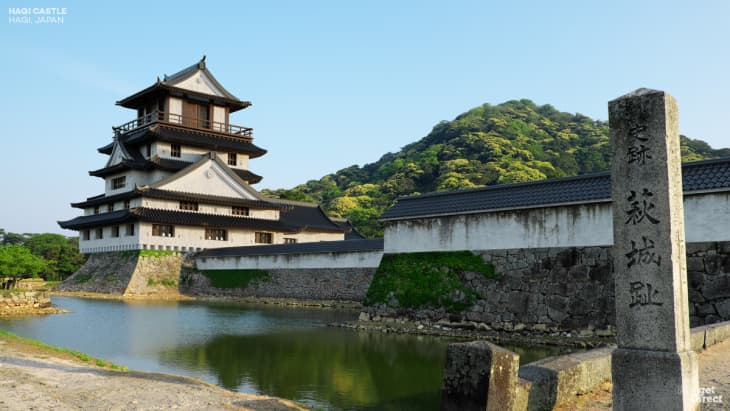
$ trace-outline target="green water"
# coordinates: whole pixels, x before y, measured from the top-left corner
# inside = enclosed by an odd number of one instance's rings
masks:
[[[326,326],[329,322],[354,320],[358,313],[312,309],[210,304],[190,302],[130,302],[53,297],[54,304],[73,313],[13,320],[0,320],[0,328],[54,345],[77,350],[127,366],[131,369],[187,375],[237,391],[270,395],[298,401],[313,407],[335,409],[435,410],[439,408],[441,379],[447,344],[453,340],[439,338],[354,331]],[[512,347],[529,361],[556,353],[555,349]]]

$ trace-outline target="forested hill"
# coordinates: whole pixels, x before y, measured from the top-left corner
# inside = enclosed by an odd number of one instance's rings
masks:
[[[496,105],[485,104],[460,115],[452,121],[442,121],[424,138],[402,148],[399,152],[386,154],[377,161],[362,167],[355,165],[290,189],[282,189],[265,192],[270,195],[291,199],[320,202],[331,216],[347,217],[366,236],[382,236],[382,229],[376,218],[400,196],[413,194],[583,174],[608,169],[609,147],[608,124],[582,115],[561,112],[549,105],[537,105],[525,99]],[[706,142],[681,136],[683,162],[730,155],[730,149],[713,149]]]

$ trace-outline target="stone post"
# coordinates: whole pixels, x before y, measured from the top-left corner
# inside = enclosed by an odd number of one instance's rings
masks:
[[[638,90],[609,102],[609,120],[612,155],[611,177],[613,206],[616,319],[618,347],[612,355],[613,410],[698,410],[698,378],[697,357],[690,347],[681,161],[678,128],[678,114],[676,100],[665,92],[645,89]]]

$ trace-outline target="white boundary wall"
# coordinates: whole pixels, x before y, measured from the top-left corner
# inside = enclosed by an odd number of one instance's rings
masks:
[[[197,268],[201,270],[261,269],[313,269],[336,268],[377,268],[383,255],[383,250],[369,250],[365,251],[334,252],[287,254],[259,255],[254,256],[200,257],[196,259]]]
[[[603,203],[568,205],[528,209],[520,209],[474,214],[466,214],[438,217],[409,219],[385,222],[385,253],[436,251],[510,249],[613,245],[613,227],[611,202]],[[730,192],[717,192],[684,196],[686,242],[730,241]]]

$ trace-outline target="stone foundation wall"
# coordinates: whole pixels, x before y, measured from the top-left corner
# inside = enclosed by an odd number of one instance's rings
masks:
[[[151,296],[162,297],[179,295],[180,274],[184,259],[180,254],[143,256],[138,255],[136,251],[125,251],[91,254],[85,264],[75,273],[56,287],[57,291],[72,292],[84,292],[131,296]]]
[[[543,332],[576,332],[584,336],[608,336],[614,333],[615,313],[612,246],[586,247],[514,249],[506,250],[487,250],[478,252],[485,260],[494,264],[496,272],[503,274],[500,280],[492,280],[468,272],[460,279],[481,297],[475,304],[463,312],[455,314],[439,310],[408,310],[384,305],[364,308],[364,318],[393,317],[406,317],[418,320],[483,323],[490,328],[507,331],[524,330]],[[687,247],[691,327],[730,320],[730,242],[691,243]]]
[[[35,312],[39,309],[51,307],[51,300],[48,292],[44,291],[16,291],[12,292],[0,292],[0,315],[17,315]]]
[[[265,280],[252,281],[246,288],[226,289],[212,287],[209,280],[203,274],[192,271],[186,272],[182,280],[184,292],[196,295],[220,295],[265,298],[282,298],[291,299],[353,301],[360,302],[364,299],[376,268],[369,268],[352,267],[348,268],[318,268],[296,269],[268,269],[269,278]]]

